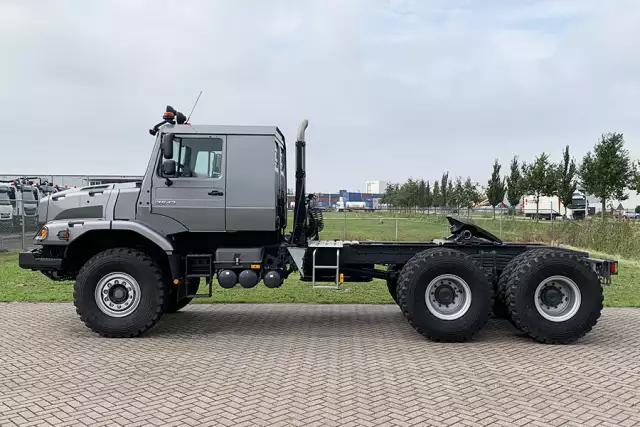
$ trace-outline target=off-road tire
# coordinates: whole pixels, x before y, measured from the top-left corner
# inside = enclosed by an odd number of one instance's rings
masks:
[[[514,327],[519,328],[512,320],[510,316],[506,301],[506,290],[513,274],[521,263],[533,252],[540,249],[532,249],[519,254],[510,260],[500,274],[498,280],[493,310],[496,317],[502,319],[507,319]]]
[[[592,330],[601,315],[603,304],[603,292],[597,275],[586,261],[580,257],[564,251],[547,248],[526,252],[523,258],[514,269],[506,280],[505,299],[512,322],[522,331],[538,342],[550,344],[569,344],[579,339]],[[546,319],[539,313],[535,306],[535,289],[544,279],[554,275],[561,275],[573,280],[580,290],[581,298],[581,303],[580,307],[573,317],[565,321],[559,322],[553,322]]]
[[[88,328],[102,336],[116,338],[137,336],[151,329],[161,319],[165,305],[165,279],[161,269],[156,262],[143,252],[128,248],[113,248],[101,252],[94,256],[85,263],[77,276],[74,287],[74,303],[77,313]],[[127,273],[134,277],[140,286],[140,302],[136,310],[126,317],[116,318],[103,313],[96,304],[94,293],[99,280],[107,274],[115,271],[119,271]]]
[[[177,289],[173,284],[169,284],[166,301],[165,313],[175,313],[189,304],[194,298],[182,298],[181,300],[177,300],[176,291],[177,293]],[[200,278],[186,278],[187,286],[187,290],[189,294],[193,294],[197,292],[200,284]]]
[[[469,339],[484,327],[491,315],[494,294],[488,273],[473,258],[457,250],[446,248],[435,248],[426,250],[415,255],[404,265],[398,278],[397,294],[400,307],[406,319],[415,330],[432,341],[451,342],[462,342]],[[425,298],[425,292],[430,281],[442,274],[454,274],[466,281],[471,291],[471,304],[466,313],[456,320],[442,320],[435,316],[429,311]]]

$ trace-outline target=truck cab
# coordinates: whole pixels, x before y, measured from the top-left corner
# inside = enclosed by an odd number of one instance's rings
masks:
[[[588,200],[585,193],[582,191],[577,191],[573,194],[571,203],[567,207],[567,216],[571,219],[577,220],[585,218],[588,214],[588,209],[589,207]]]
[[[15,187],[5,183],[0,183],[0,231],[6,231],[12,228],[14,219],[15,193]]]

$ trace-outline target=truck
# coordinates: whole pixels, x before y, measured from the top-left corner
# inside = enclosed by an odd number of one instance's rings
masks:
[[[585,191],[581,190],[576,190],[573,194],[571,203],[567,207],[567,218],[577,220],[585,219],[589,214],[589,205],[587,196]]]
[[[22,221],[24,221],[26,227],[32,226],[36,226],[38,222],[38,205],[41,194],[37,186],[31,181],[26,178],[20,178],[12,182],[16,189],[15,195],[16,195],[14,210],[14,224],[17,228],[22,226]]]
[[[588,215],[589,209],[589,205],[586,193],[582,190],[577,190],[573,193],[571,203],[565,207],[561,200],[557,195],[549,196],[540,196],[537,208],[538,218],[546,220],[562,218],[577,220],[583,219]],[[524,216],[528,218],[536,218],[536,200],[535,195],[530,194],[523,197],[523,202],[521,206]]]
[[[168,105],[162,120],[149,131],[155,138],[144,176],[140,182],[89,186],[44,197],[40,203],[41,226],[34,237],[33,245],[19,254],[19,267],[40,272],[52,280],[74,280],[74,306],[82,322],[95,333],[105,337],[134,337],[151,333],[164,314],[176,312],[196,298],[212,296],[214,284],[223,288],[264,286],[277,291],[293,273],[314,288],[343,289],[345,283],[371,284],[374,279],[381,279],[410,326],[429,341],[458,342],[472,339],[493,315],[502,316],[535,341],[557,345],[572,342],[587,334],[596,324],[601,314],[603,289],[618,272],[618,260],[589,257],[587,252],[531,243],[506,242],[467,219],[448,216],[449,233],[441,239],[419,241],[321,240],[324,223],[322,211],[306,191],[306,133],[309,122],[302,120],[295,143],[295,205],[292,222],[287,219],[287,143],[278,126],[191,125],[183,115]]]
[[[523,197],[522,209],[523,215],[527,218],[535,219],[537,214],[537,218],[547,220],[556,219],[563,216],[565,211],[564,206],[559,197],[555,195],[551,196],[540,196],[536,204],[536,195],[528,194]]]
[[[15,231],[21,229],[23,219],[26,226],[35,226],[37,223],[38,214],[37,210],[40,193],[37,187],[31,183],[21,179],[6,181],[0,181],[0,191],[6,196],[0,196],[0,199],[4,199],[4,204],[5,208],[0,208],[0,221],[7,221],[11,219],[10,226]],[[6,204],[8,198],[10,209]],[[9,209],[12,211],[9,216]]]
[[[15,187],[6,183],[0,182],[0,232],[6,232],[11,230],[14,226],[14,213]]]
[[[354,211],[373,210],[373,204],[368,204],[364,201],[349,201],[345,202],[342,198],[336,203],[335,207],[336,211],[341,212],[346,211],[350,212]]]

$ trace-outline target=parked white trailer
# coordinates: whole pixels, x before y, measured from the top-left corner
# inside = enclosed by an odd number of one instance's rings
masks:
[[[537,213],[538,218],[550,220],[551,218],[555,219],[564,215],[565,209],[558,196],[540,196],[537,204],[535,195],[530,194],[524,196],[522,206],[522,211],[525,217],[530,218],[535,218]]]

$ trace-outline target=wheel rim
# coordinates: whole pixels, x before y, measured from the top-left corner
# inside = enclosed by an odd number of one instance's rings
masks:
[[[105,314],[111,317],[123,317],[127,316],[136,310],[140,302],[140,287],[137,281],[129,274],[120,272],[111,273],[103,277],[98,283],[95,289],[95,300],[99,309]]]
[[[460,318],[468,311],[471,304],[471,290],[467,282],[458,276],[450,274],[445,274],[437,277],[430,282],[425,291],[425,299],[428,310],[437,318],[443,320],[454,320]]]
[[[535,294],[535,306],[539,314],[546,319],[553,322],[562,322],[571,319],[579,310],[581,303],[581,293],[579,288],[575,282],[564,276],[551,276],[540,283],[536,289]]]

